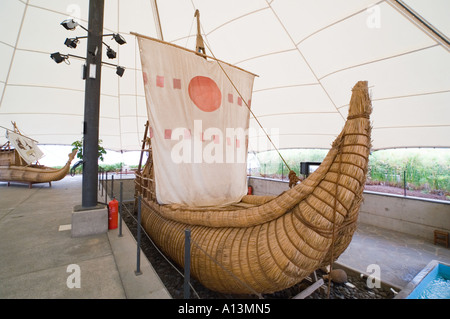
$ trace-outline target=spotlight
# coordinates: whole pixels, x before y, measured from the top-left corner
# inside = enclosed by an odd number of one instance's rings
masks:
[[[123,76],[125,69],[125,68],[118,66],[117,67],[116,74],[120,76],[121,77]]]
[[[53,52],[50,56],[55,62],[59,64],[60,63],[66,60],[69,57],[66,55],[62,55],[58,52],[54,53]]]
[[[122,45],[126,43],[126,41],[124,37],[117,33],[118,34],[113,34],[113,39],[120,45]]]
[[[107,49],[107,54],[108,58],[112,59],[116,58],[116,52],[109,47]]]
[[[79,24],[75,21],[72,19],[68,19],[61,22],[61,25],[67,29],[68,30],[74,30]]]
[[[76,48],[79,41],[78,38],[66,38],[65,42],[64,43],[67,47],[72,48]]]

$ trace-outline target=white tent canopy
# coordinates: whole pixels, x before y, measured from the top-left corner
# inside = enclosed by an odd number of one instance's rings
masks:
[[[450,32],[450,2],[446,0],[413,0],[393,1],[357,0],[225,0],[106,0],[105,4],[104,34],[119,33],[126,38],[127,44],[120,46],[108,36],[103,40],[117,52],[117,59],[109,60],[104,52],[103,61],[126,67],[123,77],[117,77],[115,67],[103,65],[100,119],[100,138],[105,148],[113,150],[139,150],[147,118],[140,60],[136,39],[130,31],[157,38],[160,24],[163,40],[194,49],[196,28],[194,17],[195,9],[199,9],[203,35],[207,53],[259,75],[255,82],[251,107],[260,122],[280,148],[328,148],[344,124],[352,86],[359,80],[369,81],[373,103],[373,149],[404,147],[450,147],[450,58],[448,40]],[[82,137],[84,105],[84,82],[81,78],[82,60],[70,58],[70,64],[57,64],[49,58],[52,52],[86,56],[86,39],[81,39],[76,50],[64,46],[64,39],[87,35],[83,29],[65,30],[59,23],[68,18],[73,18],[87,28],[88,0],[1,0],[0,5],[0,125],[9,128],[13,120],[24,133],[43,144],[69,145]],[[273,148],[253,118],[251,124],[258,136],[251,136],[250,147],[257,151]],[[400,4],[407,5],[411,12],[406,14]],[[428,27],[417,21],[418,16]]]

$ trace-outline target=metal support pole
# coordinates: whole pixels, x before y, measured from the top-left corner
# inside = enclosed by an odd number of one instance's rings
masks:
[[[140,269],[140,251],[141,231],[141,196],[139,196],[138,201],[138,212],[137,231],[137,258],[135,275],[141,275],[142,273]]]
[[[122,212],[123,198],[123,183],[121,180],[120,185],[120,189],[119,206],[119,233],[118,237],[123,237],[122,230],[122,216],[123,210]]]
[[[184,298],[186,299],[190,299],[190,259],[191,261],[190,254],[190,245],[191,247],[190,241],[191,233],[190,229],[185,229],[185,246],[184,267]]]
[[[404,171],[404,195],[406,198],[406,171]]]
[[[105,204],[107,205],[108,189],[108,172],[105,172],[106,179],[105,180]]]
[[[98,153],[99,131],[100,98],[101,78],[102,40],[104,9],[104,0],[89,0],[88,32],[86,66],[88,75],[85,81],[85,96],[83,140],[83,158],[84,162],[83,166],[82,189],[82,206],[86,208],[97,206],[97,194],[96,187],[98,180]]]
[[[101,170],[101,188],[102,190],[101,195],[103,198],[103,193],[104,187],[103,183],[104,179],[104,172],[105,171]]]
[[[114,193],[114,175],[112,175],[111,178],[112,183],[111,192],[111,198],[115,198]]]

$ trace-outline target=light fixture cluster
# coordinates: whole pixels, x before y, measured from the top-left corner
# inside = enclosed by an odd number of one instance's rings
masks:
[[[51,59],[52,59],[57,63],[65,62],[68,63],[68,57],[82,58],[77,56],[68,54],[68,55],[61,54],[60,52],[55,52],[50,55]],[[73,19],[67,19],[60,23],[67,30],[75,30],[77,26],[79,26],[86,31],[89,32],[88,30]],[[81,36],[83,37],[66,38],[64,44],[71,49],[75,49],[79,43],[79,39],[86,38],[88,36]],[[112,36],[112,39],[116,41],[120,45],[126,44],[126,41],[124,37],[118,33],[114,33],[112,34],[106,34],[101,36]],[[108,45],[102,41],[102,42],[107,48],[106,54],[109,59],[113,59],[117,57],[117,53]],[[116,74],[122,77],[126,68],[116,65]],[[105,64],[112,65],[109,63],[107,63],[101,62]]]

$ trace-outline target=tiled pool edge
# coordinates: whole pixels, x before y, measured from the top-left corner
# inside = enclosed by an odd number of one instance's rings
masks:
[[[450,266],[448,264],[441,262],[437,260],[431,260],[427,265],[427,266],[420,271],[395,297],[394,299],[406,299],[432,270],[440,264],[447,265],[445,266]]]

